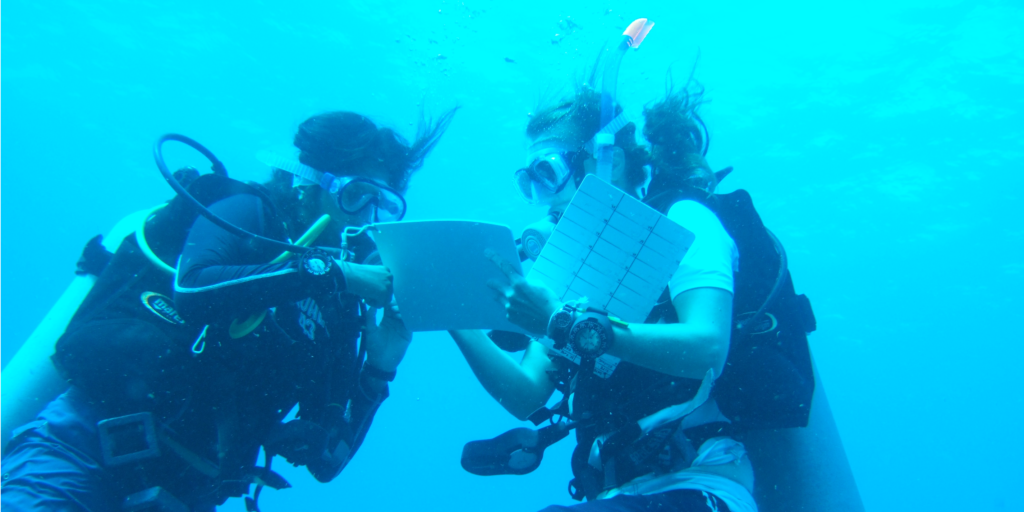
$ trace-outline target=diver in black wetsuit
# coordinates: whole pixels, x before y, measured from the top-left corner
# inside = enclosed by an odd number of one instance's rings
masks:
[[[366,263],[373,243],[366,235],[348,237],[349,258],[341,262],[320,249],[272,263],[280,250],[230,233],[199,216],[181,246],[176,276],[153,281],[149,291],[121,293],[148,279],[145,272],[121,272],[123,285],[102,286],[138,248],[131,236],[116,253],[58,347],[54,361],[73,386],[49,405],[35,422],[17,431],[3,458],[3,510],[55,510],[82,511],[135,510],[143,501],[163,510],[210,510],[234,496],[244,496],[255,483],[258,494],[245,502],[254,511],[260,488],[289,486],[269,465],[273,455],[281,455],[325,483],[336,477],[359,448],[411,339],[391,301],[391,274],[383,267]],[[331,215],[330,225],[315,242],[320,247],[341,247],[343,229],[403,217],[406,208],[401,193],[449,123],[454,111],[423,127],[413,143],[353,112],[329,112],[302,122],[294,141],[300,152],[298,160],[274,159],[272,180],[265,185],[236,186],[206,206],[218,216],[251,233],[279,240],[296,239],[323,214]],[[162,252],[153,240],[154,249],[161,258],[173,262],[177,255]],[[261,446],[268,456],[261,467],[257,458]],[[297,419],[283,421],[297,404]],[[376,308],[384,308],[383,320],[376,324]]]

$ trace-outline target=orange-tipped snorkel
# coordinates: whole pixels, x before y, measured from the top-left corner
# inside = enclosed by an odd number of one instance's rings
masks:
[[[593,152],[597,159],[597,177],[611,183],[611,175],[615,134],[620,129],[628,122],[623,116],[615,117],[615,102],[617,83],[617,77],[622,58],[629,48],[638,49],[640,44],[653,27],[654,23],[645,18],[640,18],[631,23],[623,33],[622,40],[606,61],[602,78],[601,113],[601,128],[592,138]]]
[[[654,23],[645,18],[640,18],[630,24],[623,33],[623,36],[626,36],[630,38],[628,42],[629,47],[636,49],[638,49],[643,40],[653,27]]]

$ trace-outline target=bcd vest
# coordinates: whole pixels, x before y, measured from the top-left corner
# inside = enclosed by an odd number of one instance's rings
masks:
[[[52,360],[61,375],[99,406],[102,413],[112,418],[141,413],[151,413],[156,423],[172,430],[176,439],[206,439],[216,446],[218,431],[210,421],[191,421],[209,415],[207,411],[218,407],[207,372],[198,367],[205,362],[193,353],[193,347],[204,332],[204,326],[186,322],[178,313],[173,300],[174,276],[159,267],[145,255],[134,233],[124,239],[113,255],[104,250],[97,237],[89,242],[79,263],[77,273],[97,275],[97,280],[57,342]],[[174,267],[190,230],[199,214],[190,203],[177,196],[164,207],[156,211],[146,220],[145,238],[157,258]],[[213,503],[224,501],[216,495],[238,493],[215,482],[207,482],[195,469],[188,460],[162,458],[158,464],[143,463],[143,467],[162,467],[158,472],[179,474],[180,488],[171,488],[172,493],[184,499],[191,493],[211,493]],[[243,193],[266,197],[264,192],[254,186],[212,173],[190,179],[186,187],[194,197],[207,206],[230,196]],[[123,479],[146,476],[128,467]],[[217,461],[217,454],[200,450],[199,456]],[[264,201],[272,215],[277,216],[269,199]]]

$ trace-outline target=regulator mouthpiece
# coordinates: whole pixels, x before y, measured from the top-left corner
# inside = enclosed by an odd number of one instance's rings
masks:
[[[536,261],[548,239],[549,239],[555,228],[555,224],[549,217],[528,226],[523,232],[521,238],[521,247],[524,254],[531,260]]]

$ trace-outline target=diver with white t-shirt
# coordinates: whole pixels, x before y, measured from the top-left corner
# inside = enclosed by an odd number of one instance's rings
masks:
[[[537,430],[517,428],[493,439],[468,443],[463,453],[463,468],[478,475],[525,474],[539,466],[544,448],[575,431],[578,444],[571,461],[574,477],[569,486],[573,499],[588,501],[571,507],[551,506],[544,511],[570,509],[589,512],[635,510],[756,512],[753,469],[743,444],[732,435],[743,428],[778,428],[806,425],[813,383],[806,341],[809,305],[793,292],[781,247],[762,225],[745,192],[715,196],[716,182],[728,172],[713,173],[704,158],[707,137],[696,111],[702,97],[687,86],[645,110],[647,147],[636,144],[635,124],[627,122],[615,132],[611,155],[611,181],[618,189],[644,201],[693,233],[694,239],[647,322],[628,324],[581,303],[562,303],[545,285],[526,280],[496,254],[489,255],[508,277],[508,283],[492,283],[512,322],[535,336],[531,341],[501,332],[457,331],[451,333],[479,381],[498,402],[519,419],[548,424]],[[601,129],[601,93],[581,84],[573,96],[532,115],[526,131],[531,143],[527,167],[516,172],[516,187],[529,202],[549,206],[549,222],[556,223],[586,175],[595,173],[600,165],[593,142]],[[525,232],[521,253],[534,257],[543,237]],[[566,397],[550,409],[544,407],[556,389]],[[518,363],[504,352],[526,350]]]

